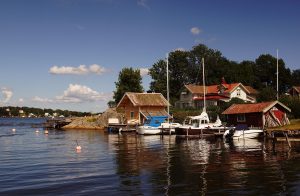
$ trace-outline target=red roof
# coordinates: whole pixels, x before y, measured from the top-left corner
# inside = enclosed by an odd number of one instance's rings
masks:
[[[253,94],[257,94],[257,91],[250,86],[245,86],[240,83],[233,83],[231,84],[221,84],[224,88],[224,89],[223,93],[226,94],[230,93],[239,86],[240,86],[245,89],[248,93]],[[195,94],[204,94],[203,87],[203,86],[191,84],[187,85],[184,86],[192,93]],[[205,87],[206,90],[206,94],[217,94],[219,93],[219,89],[220,85],[211,85]]]
[[[277,101],[273,101],[269,102],[266,102],[250,104],[234,104],[232,105],[223,112],[222,114],[235,114],[252,113],[256,113],[265,112],[267,111],[277,104],[279,105],[287,111],[291,112],[290,111],[290,109],[281,103]]]

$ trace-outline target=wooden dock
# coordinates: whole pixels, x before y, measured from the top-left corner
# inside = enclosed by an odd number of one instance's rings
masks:
[[[105,128],[107,129],[108,133],[115,133],[130,132],[135,132],[137,128],[136,129],[136,125],[120,124],[110,124],[106,127]]]
[[[300,141],[300,130],[286,130],[274,129],[270,129],[265,131],[265,137],[273,140],[273,148],[275,148],[276,142],[281,141],[286,141],[290,149],[292,148],[291,141]]]
[[[44,124],[43,122],[43,128],[50,129],[60,129],[64,126],[69,124],[70,122],[71,124],[71,120],[69,119],[63,118],[59,118],[55,119],[56,118],[52,119],[48,119]]]

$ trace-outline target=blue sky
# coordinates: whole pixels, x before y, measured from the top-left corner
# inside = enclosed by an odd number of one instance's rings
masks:
[[[107,108],[107,102],[111,99],[120,70],[124,67],[149,68],[160,59],[165,58],[166,53],[179,48],[189,50],[198,43],[203,43],[209,47],[221,51],[225,57],[233,61],[254,60],[261,54],[269,53],[276,56],[276,49],[279,49],[279,57],[284,59],[287,66],[292,70],[300,68],[300,21],[300,1],[292,0],[283,1],[279,0],[212,0],[208,1],[196,0],[42,0],[0,0],[0,106],[10,105],[72,110],[92,112],[101,112]],[[148,91],[150,76],[143,76],[143,87]]]

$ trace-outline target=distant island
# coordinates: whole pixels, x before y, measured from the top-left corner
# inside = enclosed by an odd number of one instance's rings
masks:
[[[55,109],[57,110],[49,109],[45,109],[29,107],[18,107],[10,106],[6,106],[4,107],[0,107],[0,117],[78,117],[89,116],[92,114],[88,112],[82,112],[65,110]]]

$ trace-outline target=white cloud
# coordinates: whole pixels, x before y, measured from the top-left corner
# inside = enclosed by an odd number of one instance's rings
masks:
[[[95,64],[93,64],[88,67],[85,65],[81,65],[77,67],[67,66],[63,66],[59,67],[55,65],[50,68],[49,72],[52,74],[57,74],[63,75],[67,74],[74,75],[82,75],[89,74],[91,73],[100,75],[101,74],[105,73],[107,70],[103,67],[99,65]]]
[[[70,84],[67,90],[64,91],[63,95],[59,96],[56,97],[56,100],[60,102],[73,103],[87,102],[102,101],[109,100],[107,99],[111,97],[111,95],[105,95],[104,93],[100,93],[86,86],[81,85],[77,84]]]
[[[13,96],[13,92],[9,89],[5,87],[3,87],[2,89],[1,87],[1,92],[3,96],[4,100],[3,99],[3,103],[5,103],[9,102],[12,96]]]
[[[149,69],[147,68],[140,68],[140,74],[142,77],[148,75],[149,71]]]
[[[92,74],[93,73],[100,75],[108,71],[103,67],[99,65],[95,64],[93,64],[89,66],[89,70]]]
[[[52,99],[46,98],[42,98],[38,96],[36,96],[32,99],[34,102],[38,102],[46,104],[50,104],[54,103],[58,104],[67,103],[82,103],[86,102],[107,101],[111,99],[112,99],[112,93],[100,93],[86,86],[77,84],[69,84],[69,87],[64,91],[62,95],[56,96],[56,97]]]
[[[190,31],[193,35],[197,35],[201,33],[203,31],[197,27],[192,27],[190,30]]]
[[[88,72],[88,70],[85,65],[81,65],[78,67],[64,66],[60,67],[56,66],[51,67],[49,72],[52,74],[71,74],[80,75],[87,74]]]
[[[137,0],[137,3],[138,5],[143,7],[147,9],[151,9],[150,8],[147,3],[147,0]]]

